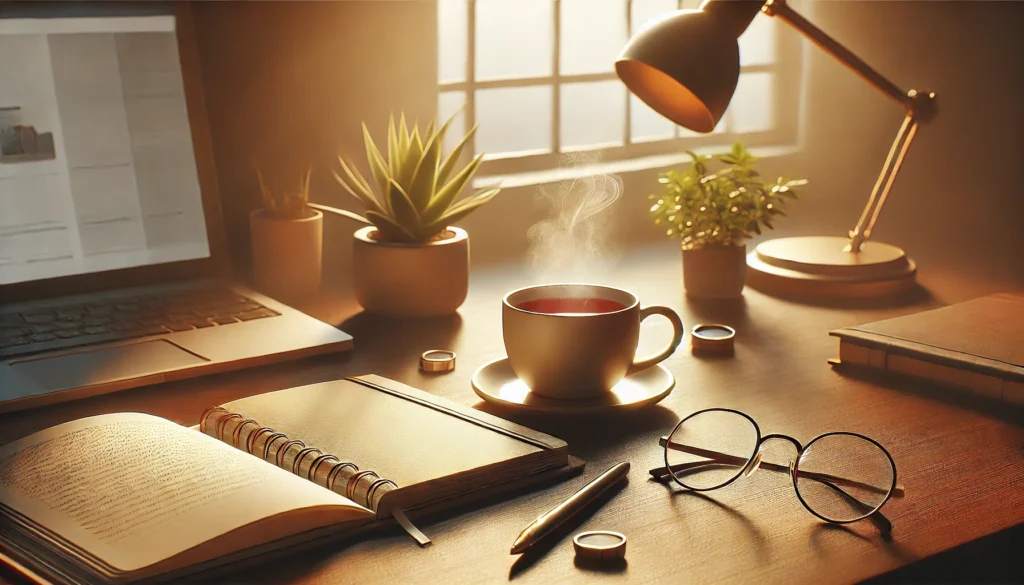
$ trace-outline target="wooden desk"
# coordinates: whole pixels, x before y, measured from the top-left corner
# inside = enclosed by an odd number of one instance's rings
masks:
[[[841,376],[825,363],[837,353],[837,341],[826,334],[830,329],[907,313],[1008,288],[1007,284],[967,279],[934,268],[921,276],[930,292],[903,306],[847,309],[807,305],[771,298],[748,288],[741,302],[697,303],[682,298],[678,253],[666,246],[632,254],[599,280],[631,289],[647,304],[666,304],[679,310],[685,323],[722,322],[737,328],[736,353],[732,358],[697,359],[684,347],[665,363],[678,379],[675,391],[661,404],[640,412],[581,419],[509,415],[512,419],[568,440],[572,453],[588,461],[587,480],[619,460],[633,464],[629,485],[576,529],[614,529],[628,535],[627,564],[603,573],[575,565],[569,537],[559,541],[546,555],[511,572],[516,582],[547,583],[598,577],[637,582],[787,582],[842,583],[862,580],[1024,522],[1024,427],[1018,414],[995,408],[968,408],[952,395],[911,384],[878,384]],[[0,443],[55,424],[93,414],[129,410],[150,412],[184,424],[194,424],[204,407],[248,395],[355,374],[378,373],[468,405],[489,409],[473,393],[468,382],[475,367],[502,354],[499,297],[508,290],[537,281],[529,272],[510,268],[476,269],[468,301],[457,316],[420,322],[389,321],[361,314],[350,298],[328,296],[303,308],[326,321],[339,324],[356,337],[356,349],[351,353],[119,393],[57,407],[0,416]],[[740,409],[755,417],[764,432],[784,432],[804,441],[829,430],[851,430],[876,438],[892,452],[908,497],[888,503],[884,511],[894,524],[893,542],[884,542],[868,521],[840,528],[823,524],[801,507],[786,477],[763,472],[707,495],[682,492],[648,481],[646,470],[659,464],[658,438],[689,412],[712,405]],[[404,535],[389,531],[362,543],[333,543],[262,566],[230,574],[230,581],[286,583],[369,582],[507,582],[513,562],[507,551],[517,533],[538,515],[580,487],[578,479],[455,517],[425,523],[422,528],[436,541],[421,551]],[[417,355],[430,348],[450,348],[459,353],[457,370],[444,376],[418,373]],[[669,334],[667,325],[659,321],[643,328],[644,345],[657,346]]]

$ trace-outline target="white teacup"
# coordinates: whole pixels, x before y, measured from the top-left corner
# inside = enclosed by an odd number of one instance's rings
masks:
[[[626,376],[653,366],[671,355],[683,339],[684,327],[678,314],[670,308],[662,306],[640,307],[637,297],[627,291],[605,286],[585,284],[553,284],[527,287],[509,293],[504,297],[502,310],[503,338],[511,367],[517,376],[536,394],[556,399],[584,399],[607,393]],[[640,359],[635,357],[639,339],[640,321],[653,314],[663,315],[671,321],[674,331],[673,338],[663,350],[655,355]]]

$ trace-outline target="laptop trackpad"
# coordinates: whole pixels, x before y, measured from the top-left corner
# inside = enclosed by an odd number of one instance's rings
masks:
[[[9,366],[23,376],[32,380],[47,390],[65,389],[155,374],[167,370],[173,370],[204,363],[208,360],[191,353],[164,339],[159,339],[132,344],[88,350],[79,350],[74,353],[46,356],[13,363]]]

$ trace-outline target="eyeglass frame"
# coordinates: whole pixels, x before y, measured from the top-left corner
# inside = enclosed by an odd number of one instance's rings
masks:
[[[681,419],[668,435],[659,438],[659,445],[663,447],[665,466],[649,470],[652,477],[661,484],[668,478],[684,488],[696,492],[712,491],[723,488],[743,477],[748,477],[762,467],[770,471],[788,472],[798,499],[807,511],[823,521],[834,524],[847,524],[869,518],[886,536],[892,529],[892,522],[879,510],[893,497],[902,498],[905,494],[904,488],[897,483],[897,471],[895,462],[888,450],[876,440],[858,433],[843,431],[835,431],[821,434],[815,437],[804,446],[795,438],[784,434],[774,433],[762,436],[760,427],[749,414],[733,409],[715,407],[699,410]],[[804,500],[797,485],[800,458],[815,442],[826,437],[839,435],[850,436],[865,440],[879,448],[888,460],[892,470],[892,481],[882,501],[869,512],[859,517],[847,520],[836,520],[828,518],[817,512]],[[691,448],[702,452],[698,454],[691,450],[683,450],[695,455],[707,457],[710,461],[690,462],[673,465],[668,462],[669,438],[687,421],[706,412],[725,412],[741,415],[753,425],[757,438],[752,454],[748,457],[735,475],[720,485],[707,488],[695,488],[687,485],[677,478],[672,467],[683,465],[692,465],[696,467],[710,463],[713,458],[710,454],[731,458],[740,457],[705,449]],[[787,468],[778,464],[762,462],[760,449],[770,439],[783,439],[797,448],[797,454]],[[826,474],[808,472],[803,476],[808,479],[812,475],[826,476],[831,480],[839,480],[845,483],[852,483],[875,490],[880,488]],[[864,506],[868,505],[828,482],[824,482]]]

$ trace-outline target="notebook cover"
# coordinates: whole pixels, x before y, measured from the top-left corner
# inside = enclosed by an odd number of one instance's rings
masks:
[[[919,313],[831,331],[830,335],[835,336],[846,342],[942,365],[981,373],[1012,381],[1024,381],[1024,295],[1002,293]]]
[[[366,469],[372,470],[403,488],[549,450],[568,451],[564,441],[379,376],[364,376],[357,378],[323,382],[253,396],[223,404],[226,411],[239,413],[279,432]]]

